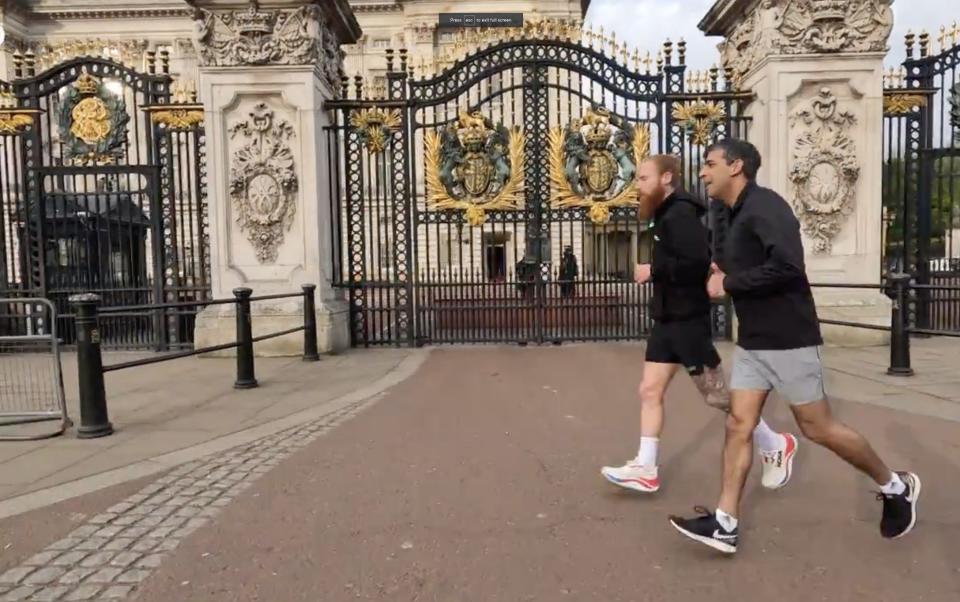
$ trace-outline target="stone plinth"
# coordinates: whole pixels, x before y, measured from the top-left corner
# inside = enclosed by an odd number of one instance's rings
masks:
[[[340,44],[354,42],[360,31],[345,0],[318,3],[290,2],[261,2],[259,8],[241,2],[197,2],[194,32],[199,62],[199,93],[205,108],[213,296],[229,297],[237,286],[253,288],[253,296],[297,292],[304,283],[317,284],[316,299],[319,350],[329,352],[349,345],[346,305],[331,283],[331,268],[335,251],[330,232],[329,172],[324,128],[331,123],[323,102],[335,96],[342,67]],[[302,299],[288,299],[253,303],[252,314],[254,336],[296,327],[303,321]],[[198,315],[195,336],[197,347],[229,342],[235,339],[233,306],[212,306]],[[258,355],[296,355],[302,351],[302,332],[258,343],[254,349]],[[270,23],[268,33],[251,23]]]

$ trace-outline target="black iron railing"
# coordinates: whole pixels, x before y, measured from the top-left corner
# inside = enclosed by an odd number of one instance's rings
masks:
[[[315,284],[304,284],[300,293],[264,295],[254,298],[250,288],[234,288],[234,297],[195,302],[99,308],[100,298],[97,294],[83,294],[72,297],[70,301],[76,307],[76,332],[81,425],[78,430],[78,438],[89,438],[105,436],[114,432],[108,416],[104,379],[104,373],[230,349],[237,348],[235,389],[247,389],[257,387],[258,383],[255,376],[254,343],[302,331],[304,335],[302,356],[304,361],[319,361],[315,312]],[[184,307],[202,307],[235,304],[236,326],[236,337],[233,342],[107,365],[103,364],[99,326],[100,317]],[[300,326],[259,336],[253,338],[251,303],[270,300],[298,298],[303,298],[303,322]]]
[[[886,372],[891,375],[904,376],[913,376],[910,358],[910,335],[960,337],[960,330],[935,329],[912,326],[910,318],[911,314],[911,305],[915,302],[913,291],[932,291],[951,292],[960,291],[960,286],[916,284],[912,275],[901,273],[892,273],[887,275],[883,284],[821,283],[811,283],[812,288],[871,289],[884,292],[892,301],[890,325],[886,326],[838,320],[820,319],[820,324],[884,331],[891,333],[890,346],[890,363]]]

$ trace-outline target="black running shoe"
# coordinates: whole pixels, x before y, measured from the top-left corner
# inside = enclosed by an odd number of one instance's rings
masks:
[[[899,494],[889,494],[878,493],[877,498],[883,501],[883,509],[880,527],[882,536],[886,538],[898,538],[910,532],[916,523],[917,501],[921,491],[921,482],[917,474],[905,472],[896,472],[905,485],[904,491]]]
[[[694,511],[702,515],[695,518],[687,519],[676,516],[671,516],[670,521],[673,526],[684,535],[692,539],[724,553],[731,554],[735,553],[737,548],[738,531],[735,527],[732,531],[727,531],[718,521],[714,512],[709,511],[701,506],[695,506]]]

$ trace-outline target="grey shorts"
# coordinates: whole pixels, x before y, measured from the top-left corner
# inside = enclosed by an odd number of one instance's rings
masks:
[[[765,390],[775,390],[792,405],[798,405],[818,401],[825,398],[822,365],[819,347],[815,346],[784,350],[747,350],[737,346],[735,350],[730,386],[731,389]]]

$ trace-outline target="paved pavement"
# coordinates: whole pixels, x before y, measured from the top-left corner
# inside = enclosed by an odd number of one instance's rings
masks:
[[[68,496],[164,470],[218,449],[226,449],[267,432],[251,431],[326,403],[375,382],[394,371],[412,354],[406,350],[387,349],[364,353],[354,352],[336,356],[326,356],[319,362],[303,362],[297,358],[257,358],[256,366],[259,389],[233,390],[236,363],[233,359],[189,358],[107,373],[105,383],[111,420],[116,430],[112,436],[91,440],[78,440],[71,431],[66,436],[30,442],[0,442],[0,517],[64,498],[51,499],[54,490]],[[62,362],[69,416],[79,425],[75,356],[65,355]],[[103,363],[110,364],[141,356],[131,354],[109,353]],[[58,487],[73,482],[73,489]],[[304,422],[295,418],[290,425]]]
[[[722,440],[722,416],[703,407],[685,378],[671,387],[663,452],[664,489],[654,497],[631,496],[606,484],[597,473],[601,464],[618,462],[635,453],[638,408],[634,394],[642,360],[642,345],[584,345],[555,348],[458,348],[434,350],[412,378],[398,382],[411,371],[292,416],[285,427],[163,472],[0,521],[0,600],[435,600],[439,601],[598,600],[702,600],[724,589],[723,598],[749,600],[956,600],[960,593],[960,561],[955,553],[960,527],[954,508],[960,467],[960,344],[920,340],[913,350],[918,377],[887,381],[881,349],[827,350],[829,388],[838,395],[867,402],[836,401],[836,413],[866,434],[893,466],[916,469],[924,479],[923,515],[915,534],[892,543],[877,533],[879,510],[868,481],[823,451],[803,442],[793,482],[781,492],[767,492],[751,477],[740,553],[723,559],[680,538],[666,523],[667,514],[714,502],[719,479],[717,454]],[[771,402],[766,415],[776,428],[793,426],[784,404]],[[56,530],[35,528],[64,513],[74,520]],[[3,541],[3,533],[19,533],[35,547]]]

